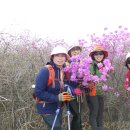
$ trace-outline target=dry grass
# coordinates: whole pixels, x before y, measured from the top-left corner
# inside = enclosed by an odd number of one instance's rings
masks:
[[[51,44],[47,41],[41,39],[37,39],[31,38],[27,35],[17,36],[13,36],[6,34],[7,35],[0,34],[0,97],[0,130],[46,130],[46,126],[39,115],[36,114],[32,97],[32,92],[31,85],[34,84],[35,75],[42,66],[48,61],[48,57],[50,53],[51,48]],[[113,75],[109,81],[110,85],[115,87],[119,91],[121,92],[121,97],[115,98],[112,93],[107,93],[105,101],[105,111],[104,116],[105,126],[106,130],[130,130],[130,123],[129,125],[130,118],[130,109],[128,105],[125,104],[130,100],[130,95],[122,89],[121,82],[123,81],[123,77],[122,73],[124,73],[124,69],[123,65],[115,62],[113,64],[118,66],[118,68]],[[88,112],[86,104],[83,107],[82,119],[83,121],[83,129],[89,130],[88,117]],[[66,121],[66,117],[63,117],[63,130],[65,130],[67,126]],[[36,43],[41,45],[38,49],[35,45]],[[47,46],[43,46],[46,44]]]

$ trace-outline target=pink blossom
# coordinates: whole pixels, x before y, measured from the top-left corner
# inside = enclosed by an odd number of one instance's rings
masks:
[[[127,105],[130,106],[130,102],[128,102]]]
[[[75,81],[76,79],[76,75],[72,74],[74,75],[71,75],[71,81]]]
[[[106,92],[108,91],[108,86],[107,85],[103,85],[102,88],[103,91]]]
[[[102,69],[103,65],[102,63],[98,63],[97,65],[100,69],[101,67]]]
[[[118,28],[122,28],[121,24]]]
[[[109,86],[109,90],[112,90],[110,91],[114,90],[114,88]]]
[[[98,82],[99,81],[99,77],[96,75],[95,74],[92,78],[92,79],[94,82]]]
[[[119,98],[120,94],[119,92],[115,92],[114,94],[117,98],[118,96]]]
[[[130,86],[126,89],[129,91],[130,91]]]
[[[105,26],[104,30],[108,30],[107,26],[106,28]]]

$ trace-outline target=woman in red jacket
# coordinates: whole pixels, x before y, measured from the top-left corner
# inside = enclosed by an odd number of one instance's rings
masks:
[[[124,88],[129,91],[130,91],[130,53],[129,53],[126,55],[126,59],[125,64],[128,69],[128,70],[125,75]]]

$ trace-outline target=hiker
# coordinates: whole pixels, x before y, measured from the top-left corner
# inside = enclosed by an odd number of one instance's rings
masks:
[[[128,70],[125,75],[124,88],[129,91],[130,91],[130,52],[128,53],[127,53],[125,62],[125,66],[126,66]]]
[[[36,103],[37,112],[40,114],[47,125],[49,130],[51,129],[55,118],[56,112],[56,111],[60,106],[60,111],[57,117],[55,125],[53,130],[62,130],[61,126],[62,122],[62,109],[61,102],[70,101],[71,97],[69,93],[67,92],[62,91],[64,87],[64,76],[63,69],[65,61],[68,60],[69,56],[65,48],[61,46],[56,46],[52,51],[50,57],[50,62],[47,63],[47,66],[51,67],[51,70],[45,66],[46,67],[42,67],[42,68],[39,72],[36,78],[35,85],[36,85],[35,90],[35,95],[37,99],[37,105]],[[52,71],[52,70],[54,70],[53,74]],[[49,72],[50,71],[52,72]]]
[[[103,123],[103,116],[104,102],[103,91],[101,89],[102,83],[95,84],[93,81],[88,81],[88,91],[86,93],[86,98],[89,109],[89,122],[91,126],[92,130],[104,130]],[[96,46],[94,49],[89,55],[92,59],[92,62],[90,68],[90,73],[93,75],[97,75],[99,77],[101,76],[101,72],[100,74],[99,69],[97,65],[99,63],[103,63],[104,59],[108,56],[108,52],[101,46]]]
[[[82,94],[82,92],[79,86],[78,87],[78,83],[73,81],[69,81],[69,86],[70,86],[72,90],[72,94],[73,93],[75,98],[69,102],[69,108],[71,113],[73,117],[72,116],[71,126],[71,130],[82,130],[81,117],[80,113],[81,115],[81,113],[79,109],[81,109],[80,106],[81,108],[80,104],[81,105],[80,97]],[[68,53],[70,57],[80,55],[80,54],[82,50],[82,48],[78,45],[74,45],[73,47],[72,45],[68,51]],[[70,62],[72,61],[68,61],[68,65]]]

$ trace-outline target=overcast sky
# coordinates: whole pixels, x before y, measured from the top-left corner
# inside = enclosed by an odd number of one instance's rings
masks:
[[[121,25],[130,29],[130,15],[129,17],[130,10],[130,6],[129,2],[130,0],[0,0],[0,31],[9,32],[13,33],[22,32],[25,30],[29,30],[34,34],[43,38],[50,37],[48,38],[55,39],[60,39],[64,38],[66,42],[75,42],[79,40],[77,39],[84,38],[89,33],[95,33],[93,32],[99,33],[103,32],[104,27],[108,27],[112,30],[116,29],[119,25]]]

